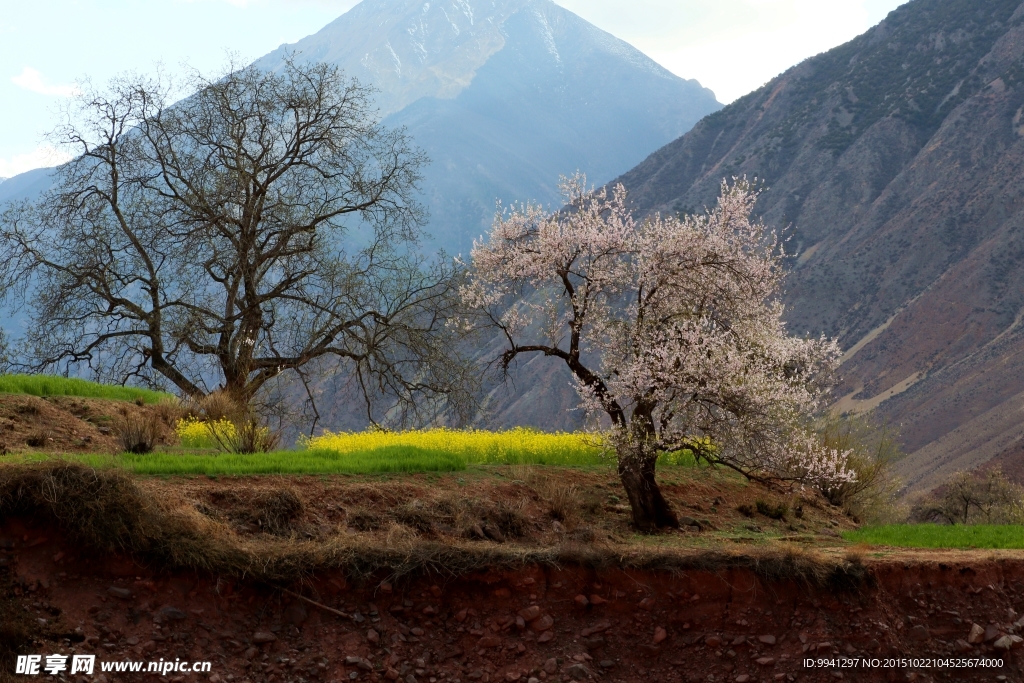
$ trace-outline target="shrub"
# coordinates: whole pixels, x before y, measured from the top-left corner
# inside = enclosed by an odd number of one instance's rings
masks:
[[[151,414],[130,414],[124,416],[114,424],[114,432],[119,444],[123,451],[136,454],[142,454],[152,452],[159,438],[160,433],[158,416]]]
[[[272,451],[277,447],[280,437],[278,433],[263,425],[254,417],[248,417],[233,425],[231,429],[213,429],[212,433],[221,448],[227,452],[242,454],[264,453]]]
[[[865,417],[852,417],[830,414],[820,422],[817,430],[823,444],[841,453],[847,453],[845,467],[856,475],[854,479],[819,486],[818,489],[829,502],[841,508],[858,522],[880,524],[894,521],[900,514],[897,503],[897,497],[901,484],[892,471],[893,464],[902,457],[895,433],[885,425],[878,427]]]
[[[774,503],[769,502],[759,498],[755,503],[756,510],[761,514],[772,519],[780,520],[784,518],[789,510],[788,504],[784,502]]]
[[[53,441],[53,435],[51,431],[44,429],[33,431],[26,439],[26,444],[33,448],[45,448],[49,443]]]
[[[736,510],[746,517],[753,517],[755,513],[755,508],[749,504],[741,504],[736,507]]]

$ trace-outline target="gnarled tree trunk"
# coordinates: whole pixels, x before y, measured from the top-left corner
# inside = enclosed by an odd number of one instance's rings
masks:
[[[653,533],[660,529],[679,527],[679,520],[662,494],[655,478],[656,454],[639,456],[632,455],[619,458],[618,472],[631,506],[634,526],[643,533]]]

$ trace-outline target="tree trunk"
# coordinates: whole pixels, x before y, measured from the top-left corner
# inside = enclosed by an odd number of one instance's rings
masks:
[[[679,527],[679,521],[668,502],[663,496],[656,482],[655,475],[656,456],[638,458],[620,458],[618,469],[620,478],[630,503],[635,527],[643,533],[653,533],[660,529]]]

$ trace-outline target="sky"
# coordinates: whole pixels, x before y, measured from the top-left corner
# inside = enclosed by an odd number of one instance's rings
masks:
[[[158,66],[172,74],[192,68],[209,73],[221,69],[230,53],[247,61],[315,32],[357,3],[353,0],[35,0],[28,2],[4,0],[0,3],[0,178],[63,162],[65,154],[48,143],[46,136],[59,123],[62,108],[75,91],[75,83],[87,78],[99,86],[124,71],[153,72]],[[594,24],[633,45],[679,76],[696,79],[714,91],[719,101],[729,103],[806,58],[843,43],[876,24],[905,0],[554,0]]]

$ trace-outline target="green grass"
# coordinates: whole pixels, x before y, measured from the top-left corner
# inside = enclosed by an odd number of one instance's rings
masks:
[[[201,454],[191,453],[159,452],[139,455],[127,453],[116,455],[83,454],[60,456],[66,460],[81,463],[95,468],[117,467],[137,474],[150,475],[246,475],[269,474],[354,474],[400,472],[453,471],[466,469],[467,464],[464,460],[446,453],[428,451],[412,447],[397,448],[393,447],[371,452],[345,455],[322,451],[280,451],[247,455],[220,453]],[[0,456],[0,463],[37,462],[54,458],[47,454]]]
[[[229,475],[294,474],[356,474],[418,472],[445,472],[462,471],[471,466],[525,464],[530,465],[584,467],[611,467],[611,461],[597,458],[553,459],[550,454],[532,454],[512,453],[500,460],[493,457],[468,458],[463,455],[405,445],[383,447],[362,452],[339,453],[325,450],[291,450],[245,455],[216,452],[201,452],[165,451],[139,455],[126,453],[117,455],[89,454],[67,454],[59,456],[41,453],[0,456],[0,463],[16,464],[26,462],[36,462],[59,458],[98,468],[117,467],[140,475]],[[663,463],[663,467],[689,466],[684,457],[678,461]]]
[[[170,394],[139,388],[111,385],[105,385],[77,378],[69,378],[47,375],[31,375],[16,374],[12,375],[0,375],[0,393],[15,394],[26,394],[40,397],[55,396],[70,396],[129,401],[141,400],[145,403],[154,404],[165,398],[171,398]]]
[[[846,540],[871,544],[901,547],[948,548],[1024,549],[1024,526],[1016,525],[975,525],[971,526],[959,525],[952,526],[929,524],[899,524],[874,527],[866,527],[842,534]]]

